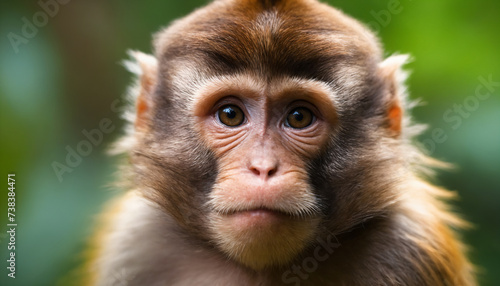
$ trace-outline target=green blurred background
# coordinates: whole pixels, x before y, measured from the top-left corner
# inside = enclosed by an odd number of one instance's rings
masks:
[[[0,1],[0,146],[1,174],[5,183],[0,194],[0,285],[53,285],[79,263],[79,255],[91,230],[91,224],[107,199],[119,192],[107,186],[113,180],[116,160],[105,155],[105,150],[121,133],[122,121],[111,106],[125,92],[130,76],[120,64],[128,48],[151,52],[151,34],[175,19],[204,4],[206,0],[162,1],[73,1],[59,5],[58,11],[44,19],[42,7],[35,1]],[[373,27],[381,37],[388,55],[395,52],[412,54],[414,61],[406,67],[413,72],[408,82],[412,99],[421,98],[425,104],[413,110],[416,120],[432,126],[419,139],[434,157],[456,164],[457,169],[440,173],[436,183],[459,192],[461,199],[453,203],[475,227],[462,235],[471,247],[471,259],[479,266],[481,285],[500,285],[500,11],[500,1],[486,0],[471,1],[351,0],[330,0],[332,4]],[[6,217],[7,195],[7,175],[10,171],[16,173],[17,211],[17,271],[15,280],[7,277]],[[111,120],[114,131],[103,135],[103,142],[95,145],[88,156],[59,180],[53,169],[53,162],[65,163],[68,147],[75,149],[85,138],[82,132],[98,128],[104,118]],[[38,31],[24,31],[28,37],[14,48],[9,33],[23,36],[23,17],[38,24]]]

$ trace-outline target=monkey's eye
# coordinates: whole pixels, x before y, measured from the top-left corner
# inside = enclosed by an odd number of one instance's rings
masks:
[[[300,107],[293,109],[288,115],[286,121],[286,126],[297,129],[301,129],[307,127],[313,123],[314,119],[314,114],[308,109],[304,107]]]
[[[223,105],[217,112],[217,116],[220,122],[227,126],[234,127],[238,126],[242,124],[245,118],[243,111],[238,107],[235,105]]]

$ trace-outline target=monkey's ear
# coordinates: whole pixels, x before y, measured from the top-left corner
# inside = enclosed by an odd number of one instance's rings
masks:
[[[384,101],[386,110],[387,126],[392,136],[397,136],[401,133],[404,108],[404,102],[406,99],[406,90],[404,83],[407,77],[407,73],[402,70],[402,66],[409,61],[409,55],[393,55],[381,62],[378,67],[378,73],[386,86],[386,93],[384,96]]]
[[[136,129],[143,128],[149,117],[152,104],[152,94],[157,82],[157,76],[158,66],[157,59],[151,55],[136,51],[129,51],[129,54],[133,60],[124,62],[127,68],[138,76],[138,89],[140,90],[133,92],[136,94],[135,103],[136,116],[134,124]]]

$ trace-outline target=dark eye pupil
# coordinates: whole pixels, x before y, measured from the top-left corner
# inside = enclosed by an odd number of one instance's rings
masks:
[[[234,119],[235,118],[237,114],[235,110],[234,109],[230,107],[227,107],[223,109],[223,114],[224,112],[227,117],[227,118],[232,119]]]
[[[294,111],[292,115],[296,121],[302,121],[304,119],[304,115],[300,112],[298,111]]]

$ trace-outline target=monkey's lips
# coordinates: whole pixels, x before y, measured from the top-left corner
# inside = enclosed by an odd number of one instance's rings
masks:
[[[276,227],[287,221],[292,219],[292,217],[280,211],[264,208],[258,208],[256,209],[246,210],[234,212],[224,215],[224,218],[229,221],[232,225],[244,229],[265,227],[263,228],[272,227]]]

